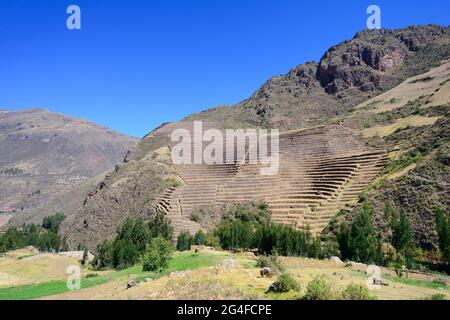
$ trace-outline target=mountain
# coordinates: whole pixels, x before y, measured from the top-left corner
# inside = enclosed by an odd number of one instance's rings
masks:
[[[415,140],[411,137],[394,144],[387,143],[388,137],[405,123],[414,130],[425,132],[432,126],[438,131],[439,124],[447,118],[445,105],[424,103],[423,92],[442,102],[446,101],[444,80],[431,89],[419,90],[420,85],[430,84],[427,77],[446,77],[447,68],[441,63],[450,57],[450,28],[431,25],[394,30],[368,30],[357,33],[353,39],[341,43],[329,49],[319,62],[309,62],[294,68],[286,74],[269,80],[249,98],[232,107],[222,106],[188,116],[180,122],[164,124],[143,138],[128,154],[123,164],[108,174],[93,192],[86,197],[78,212],[62,223],[62,231],[73,246],[84,243],[93,249],[102,239],[114,237],[116,228],[129,216],[147,219],[156,212],[164,212],[171,219],[176,231],[206,229],[214,225],[225,206],[238,202],[264,199],[268,203],[275,221],[300,225],[311,225],[314,232],[321,232],[342,208],[351,213],[357,206],[357,196],[386,175],[386,170],[409,150],[407,141],[430,141],[432,136],[422,135],[422,140]],[[170,156],[170,134],[174,129],[183,128],[191,131],[194,120],[205,120],[204,126],[220,129],[257,127],[281,129],[280,145],[281,161],[279,174],[270,178],[259,177],[255,167],[240,164],[239,159],[227,166],[182,166],[172,164]],[[411,101],[422,101],[425,107],[412,110],[405,91],[409,94]],[[387,101],[382,97],[385,92],[394,95]],[[420,220],[415,220],[415,233],[420,227]],[[426,76],[431,70],[440,76]],[[427,233],[433,227],[428,218]],[[371,107],[384,105],[379,112]]]
[[[367,30],[359,32],[351,40],[343,42],[328,49],[319,62],[310,62],[297,66],[284,75],[274,77],[265,83],[249,98],[231,107],[223,106],[188,116],[185,121],[202,120],[224,121],[227,126],[244,128],[250,125],[279,128],[287,130],[314,126],[348,111],[358,104],[364,101],[394,87],[407,78],[427,71],[447,56],[450,49],[450,28],[432,25],[395,30]]]
[[[123,160],[127,151],[137,142],[136,138],[130,137],[99,126],[84,120],[40,109],[30,109],[18,111],[0,111],[0,179],[0,211],[7,213],[18,219],[29,210],[34,210],[70,191],[76,186],[112,168]]]

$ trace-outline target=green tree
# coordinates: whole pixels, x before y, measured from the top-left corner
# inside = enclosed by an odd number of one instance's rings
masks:
[[[82,265],[86,265],[88,261],[88,250],[86,246],[84,246],[82,259],[81,262]]]
[[[337,239],[342,258],[355,260],[361,262],[369,263],[376,262],[379,257],[379,243],[374,225],[372,220],[373,210],[366,202],[363,205],[357,213],[349,228],[346,223],[341,224],[337,237]]]
[[[206,234],[201,230],[199,230],[194,236],[194,240],[193,240],[195,245],[205,245],[206,243]]]
[[[96,254],[92,263],[93,267],[96,269],[100,270],[108,267],[112,267],[113,265],[112,260],[113,250],[111,242],[107,240],[102,241],[97,247]]]
[[[211,247],[216,248],[220,247],[220,243],[219,238],[215,235],[214,231],[208,231],[206,235],[206,245]]]
[[[191,244],[193,243],[193,239],[189,232],[187,231],[183,231],[178,235],[176,249],[179,251],[185,251],[190,250]]]
[[[50,231],[51,232],[57,233],[59,230],[60,225],[64,219],[65,217],[63,213],[56,213],[55,215],[51,216],[44,217],[42,225],[43,228]]]
[[[399,221],[394,225],[393,232],[393,245],[397,250],[397,251],[405,253],[405,251],[411,243],[412,237],[412,232],[410,222],[406,212],[402,210]]]
[[[447,213],[443,209],[439,208],[435,208],[436,220],[436,230],[438,234],[439,240],[439,246],[443,259],[446,263],[450,263],[450,219]]]
[[[165,214],[158,212],[151,218],[148,224],[149,233],[151,238],[155,238],[159,236],[160,236],[167,240],[171,240],[173,236],[173,228],[170,221]]]
[[[161,272],[168,268],[171,259],[173,254],[173,249],[171,241],[165,239],[161,237],[153,238],[150,243],[147,247],[145,252],[142,258],[143,271],[148,271]]]
[[[61,239],[57,233],[50,231],[46,231],[48,232],[42,232],[39,236],[37,243],[38,248],[40,251],[55,252],[59,252],[60,247],[61,243]]]

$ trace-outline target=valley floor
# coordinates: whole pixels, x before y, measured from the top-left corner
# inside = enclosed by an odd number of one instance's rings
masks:
[[[341,290],[351,283],[366,285],[368,276],[365,272],[366,266],[361,264],[346,265],[327,260],[320,260],[292,257],[279,257],[285,270],[297,279],[301,286],[300,292],[291,292],[279,294],[265,293],[270,284],[276,280],[276,275],[272,278],[262,278],[259,273],[260,269],[256,265],[256,257],[251,253],[233,253],[225,251],[177,252],[171,262],[168,270],[161,274],[142,272],[142,267],[138,265],[121,271],[107,271],[97,272],[82,267],[81,290],[68,291],[66,284],[67,275],[66,270],[69,265],[80,265],[76,259],[48,253],[37,253],[26,248],[8,253],[0,258],[0,299],[172,299],[297,299],[303,296],[309,283],[316,275],[325,274],[330,277],[337,290]],[[387,275],[388,271],[382,269],[383,279],[388,285],[370,292],[379,299],[422,299],[440,293],[450,298],[450,286],[433,281],[399,278],[392,275]],[[127,290],[127,283],[134,279],[138,284]]]

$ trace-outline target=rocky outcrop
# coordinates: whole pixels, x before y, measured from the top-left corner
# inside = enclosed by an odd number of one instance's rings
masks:
[[[397,85],[406,78],[426,71],[450,55],[450,28],[431,25],[395,30],[368,30],[357,33],[354,38],[332,47],[325,53],[319,62],[311,62],[295,67],[286,74],[272,78],[264,84],[249,98],[231,107],[219,107],[189,116],[185,120],[223,120],[227,126],[268,126],[287,130],[314,126],[346,112],[356,105]]]

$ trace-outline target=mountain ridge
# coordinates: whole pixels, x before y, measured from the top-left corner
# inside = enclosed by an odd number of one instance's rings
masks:
[[[35,208],[74,188],[75,185],[112,168],[123,160],[128,149],[137,142],[136,138],[127,136],[88,121],[59,113],[54,113],[42,108],[33,108],[20,110],[5,110],[0,113],[0,148],[3,152],[0,156],[0,211],[20,213],[21,211]]]

